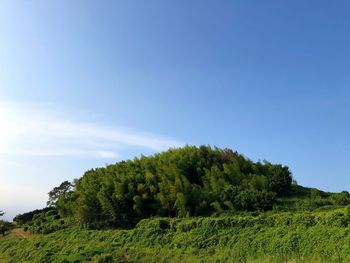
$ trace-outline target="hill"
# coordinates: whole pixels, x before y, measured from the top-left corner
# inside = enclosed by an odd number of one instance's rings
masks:
[[[49,192],[48,207],[19,215],[14,218],[15,225],[24,229],[28,234],[18,229],[0,239],[0,258],[7,262],[193,262],[349,262],[350,258],[347,252],[349,247],[350,197],[349,192],[330,193],[300,186],[294,181],[288,167],[266,161],[260,162],[253,162],[242,155],[229,149],[212,148],[208,146],[187,146],[182,148],[174,149],[147,157],[143,156],[104,167],[90,170],[73,182],[64,182]],[[22,235],[16,235],[19,230]]]
[[[288,167],[272,164],[268,162],[254,162],[231,150],[214,148],[207,146],[196,147],[191,146],[174,149],[148,157],[144,156],[105,167],[89,170],[79,179],[75,180],[73,190],[70,189],[70,183],[66,182],[51,192],[50,204],[58,209],[60,215],[82,224],[112,227],[129,227],[134,225],[142,219],[154,216],[181,217],[210,215],[214,212],[225,210],[250,211],[263,211],[270,210],[276,202],[276,198],[286,196],[291,189],[292,177]]]

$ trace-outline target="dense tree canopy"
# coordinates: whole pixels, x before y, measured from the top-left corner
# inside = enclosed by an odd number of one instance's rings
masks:
[[[50,204],[55,206],[63,217],[69,217],[82,223],[118,226],[132,225],[141,219],[153,216],[162,216],[179,217],[205,215],[209,215],[213,212],[225,210],[266,210],[271,209],[275,201],[276,197],[285,195],[289,191],[292,181],[292,177],[288,168],[279,164],[275,165],[268,162],[254,162],[229,149],[212,148],[208,146],[188,146],[171,150],[148,157],[142,156],[133,160],[122,161],[104,168],[99,168],[87,171],[83,177],[74,182],[74,188],[67,182],[50,192]]]

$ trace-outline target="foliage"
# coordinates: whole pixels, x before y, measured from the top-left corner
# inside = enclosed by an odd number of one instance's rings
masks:
[[[13,224],[9,222],[4,220],[0,220],[0,235],[4,235],[6,234],[12,229],[13,225]],[[0,217],[4,215],[6,213],[1,210],[0,211]]]
[[[48,193],[49,197],[49,199],[47,203],[47,206],[56,206],[59,199],[60,198],[67,198],[70,192],[73,187],[72,183],[68,182],[69,181],[65,181],[61,183],[60,186],[56,187]]]
[[[16,216],[14,220],[16,225],[32,232],[35,235],[24,240],[10,235],[0,238],[0,261],[11,262],[350,262],[349,250],[350,246],[350,194],[345,191],[338,193],[323,192],[317,189],[298,186],[293,180],[288,167],[267,162],[254,162],[231,150],[205,146],[197,147],[187,146],[179,149],[171,149],[165,152],[148,157],[137,158],[112,165],[87,171],[81,178],[74,181],[74,185],[67,181],[50,191],[48,207]],[[95,231],[84,226],[99,228]],[[116,227],[128,229],[112,230]]]
[[[212,148],[208,146],[187,146],[182,148],[174,149],[148,157],[142,156],[133,160],[122,161],[114,165],[87,171],[83,177],[74,182],[74,189],[70,191],[71,183],[65,182],[51,191],[49,203],[55,205],[62,217],[79,222],[84,225],[126,227],[134,226],[141,219],[156,216],[183,217],[192,216],[209,215],[217,211],[228,210],[255,210],[262,211],[271,209],[276,202],[276,197],[281,197],[287,195],[291,187],[292,177],[288,167],[272,164],[266,161],[262,162],[254,162],[229,149]]]
[[[29,222],[32,221],[34,216],[38,214],[44,213],[52,210],[52,208],[48,207],[41,209],[37,209],[29,212],[17,215],[13,218],[13,221],[19,226],[20,226]]]
[[[19,227],[23,227],[27,232],[27,230],[33,233],[47,234],[66,228],[67,226],[64,221],[59,215],[57,210],[53,208],[45,208],[47,209],[38,210],[28,213],[22,215],[18,215],[15,219],[16,225]],[[29,221],[28,218],[32,218]]]
[[[9,222],[4,220],[0,220],[0,235],[5,235],[13,228],[13,224]]]
[[[334,209],[338,207],[342,207],[350,204],[350,196],[348,192],[344,191],[340,193],[334,193],[324,192],[314,188],[308,188],[296,185],[292,185],[290,191],[290,195],[282,197],[277,200],[273,207],[274,210],[283,211],[306,211],[325,210]]]
[[[180,262],[346,262],[350,262],[350,256],[348,252],[350,248],[350,211],[349,207],[323,212],[246,212],[235,215],[214,217],[170,218],[155,218],[141,220],[134,229],[126,230],[90,230],[75,228],[69,228],[46,235],[35,235],[27,240],[11,237],[0,238],[0,258],[12,262]]]

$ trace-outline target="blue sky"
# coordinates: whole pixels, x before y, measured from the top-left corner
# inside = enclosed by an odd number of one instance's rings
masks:
[[[19,212],[44,206],[47,192],[62,181],[80,177],[85,170],[142,154],[151,154],[174,146],[207,144],[232,148],[255,160],[264,159],[288,165],[299,184],[331,191],[350,190],[348,162],[350,164],[350,127],[348,120],[350,109],[350,33],[350,3],[346,1],[216,1],[155,1],[9,1],[0,1],[0,123],[0,208],[6,210],[8,219]]]

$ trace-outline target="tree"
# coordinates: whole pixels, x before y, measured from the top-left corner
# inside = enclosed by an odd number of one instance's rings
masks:
[[[73,187],[73,184],[68,181],[65,181],[61,183],[60,186],[56,187],[48,193],[49,197],[49,199],[47,203],[47,206],[55,206],[59,198],[64,197],[62,198],[67,197],[68,193],[72,191]]]
[[[13,226],[12,223],[8,222],[4,220],[0,220],[0,233],[1,235],[5,235],[7,233],[11,230]],[[4,215],[5,214],[1,209],[0,212],[0,217]]]

